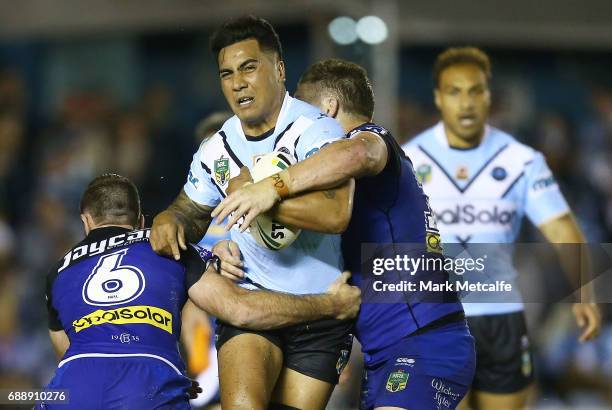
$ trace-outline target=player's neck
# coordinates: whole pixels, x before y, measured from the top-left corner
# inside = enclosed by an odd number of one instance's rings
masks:
[[[371,118],[360,116],[354,116],[345,114],[340,112],[336,118],[340,123],[344,129],[344,133],[347,134],[354,129],[366,123],[371,122]]]
[[[256,137],[265,134],[271,130],[275,127],[282,108],[286,92],[284,88],[283,89],[280,96],[276,101],[275,105],[273,109],[266,118],[261,121],[254,123],[250,123],[242,122],[241,124],[244,134],[252,137]]]
[[[485,130],[484,128],[479,134],[472,138],[463,138],[454,133],[451,129],[444,125],[445,134],[448,142],[448,144],[451,148],[464,149],[468,149],[477,147],[481,143],[484,136]]]
[[[94,225],[89,227],[89,229],[86,229],[86,235],[87,235],[92,231],[101,228],[113,227],[116,228],[122,228],[132,230],[136,229],[134,226],[130,225],[107,224],[101,224],[99,225]]]

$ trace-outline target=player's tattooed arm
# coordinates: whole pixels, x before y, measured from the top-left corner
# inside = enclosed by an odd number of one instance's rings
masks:
[[[360,301],[360,290],[356,287],[350,286],[346,283],[351,274],[344,272],[330,287],[325,294],[296,296],[277,292],[263,291],[249,291],[239,287],[229,280],[219,275],[209,269],[199,281],[189,288],[189,297],[197,306],[233,326],[258,330],[273,329],[325,318],[346,319],[355,317],[358,313]]]
[[[180,259],[180,250],[187,250],[187,242],[198,242],[204,235],[211,221],[211,217],[212,207],[205,206],[198,204],[191,200],[182,189],[180,193],[171,205],[167,209],[156,216],[153,221],[150,242],[154,251],[161,254],[169,256],[173,256],[176,260]]]

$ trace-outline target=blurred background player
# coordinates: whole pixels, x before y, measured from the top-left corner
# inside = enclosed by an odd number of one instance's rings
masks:
[[[181,327],[180,312],[188,297],[199,307],[237,326],[266,329],[327,317],[343,317],[356,315],[359,302],[358,291],[338,281],[331,286],[328,295],[298,297],[264,291],[252,292],[243,289],[217,274],[221,264],[218,257],[203,249],[190,245],[182,254],[181,262],[154,254],[148,240],[150,231],[143,228],[144,219],[140,211],[139,194],[134,184],[126,178],[112,173],[95,178],[88,186],[81,200],[81,217],[87,237],[67,253],[49,273],[47,285],[50,336],[60,361],[55,376],[47,387],[51,389],[68,389],[70,393],[69,405],[60,404],[60,408],[89,409],[127,408],[135,409],[168,408],[177,409],[190,408],[187,393],[192,383],[184,375],[184,365],[177,348]]]
[[[406,409],[455,408],[467,392],[474,373],[475,363],[474,341],[468,330],[463,311],[456,292],[405,292],[395,296],[391,291],[377,296],[372,290],[372,273],[361,271],[368,251],[362,249],[363,244],[392,245],[383,252],[372,257],[384,256],[392,260],[397,256],[415,258],[425,256],[432,260],[443,258],[439,235],[427,198],[414,175],[411,164],[393,137],[386,129],[373,123],[374,103],[373,91],[365,70],[357,64],[333,59],[313,64],[304,73],[299,81],[295,96],[320,108],[323,113],[338,120],[347,134],[348,140],[331,143],[304,161],[258,183],[246,185],[229,195],[213,212],[220,219],[233,212],[229,225],[237,221],[237,215],[248,215],[243,224],[256,215],[267,211],[284,198],[306,192],[340,185],[355,177],[356,183],[351,222],[341,238],[345,266],[352,270],[354,283],[362,288],[364,299],[356,325],[356,335],[364,352],[365,369],[361,398],[361,409],[401,408]],[[403,276],[398,267],[384,276],[388,283],[398,284],[402,281],[445,283],[449,279],[445,271],[428,268]]]
[[[324,144],[343,137],[342,128],[335,120],[322,116],[316,108],[290,97],[285,88],[285,67],[279,38],[270,24],[261,18],[250,16],[227,21],[211,37],[211,50],[217,61],[221,89],[234,115],[218,132],[202,144],[194,156],[187,181],[182,191],[169,208],[155,217],[152,230],[151,243],[156,251],[179,258],[179,247],[184,249],[186,241],[199,241],[209,227],[212,209],[226,196],[230,179],[238,174],[241,167],[253,167],[255,157],[278,148],[299,161]],[[304,408],[324,408],[349,355],[352,342],[352,321],[331,321],[320,321],[275,332],[250,332],[220,321],[217,326],[217,343],[222,406],[229,408],[266,408],[271,401],[273,406]],[[248,282],[242,286],[263,288],[294,294],[320,293],[340,275],[342,263],[339,236],[303,231],[291,246],[279,251],[269,250],[257,244],[250,234],[233,229],[230,238],[240,246]],[[308,195],[289,201],[272,216],[281,223],[296,225],[305,219],[311,221],[310,229],[333,233],[349,222],[349,205],[352,195],[352,180],[340,187],[314,196],[326,198],[323,202],[312,202]]]
[[[491,68],[488,56],[476,47],[448,48],[438,55],[433,70],[435,104],[441,115],[441,122],[417,136],[404,147],[431,202],[444,243],[458,243],[469,247],[473,243],[511,243],[516,240],[522,219],[525,214],[549,242],[556,244],[573,244],[586,242],[573,215],[541,153],[519,142],[508,134],[487,124],[491,100],[489,86]],[[482,303],[482,294],[471,292],[462,300],[471,331],[476,340],[477,366],[471,393],[464,404],[477,409],[525,408],[530,387],[534,379],[531,342],[528,336],[516,272],[508,248],[488,248],[487,274],[490,281],[503,280],[513,285],[513,291],[499,294],[498,303]],[[601,320],[598,307],[590,302],[572,305],[576,321],[583,330],[579,340],[586,341],[598,335]],[[558,250],[562,253],[569,248],[559,245]]]

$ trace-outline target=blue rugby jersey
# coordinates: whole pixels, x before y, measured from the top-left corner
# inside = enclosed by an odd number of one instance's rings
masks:
[[[208,251],[191,246],[183,254],[180,262],[157,255],[149,244],[150,229],[132,231],[117,227],[105,227],[92,230],[87,237],[68,252],[50,272],[47,278],[47,305],[49,313],[49,328],[54,331],[65,330],[71,345],[59,365],[81,357],[94,357],[134,355],[153,358],[163,361],[179,373],[184,373],[184,365],[177,347],[181,329],[181,310],[188,297],[187,290],[199,280],[206,267],[206,261],[211,255]]]
[[[411,257],[426,255],[434,258],[439,257],[439,236],[428,204],[428,200],[414,174],[412,165],[390,133],[382,127],[367,122],[348,133],[349,138],[365,131],[379,135],[386,143],[388,155],[386,167],[377,175],[356,180],[352,218],[342,237],[342,245],[345,267],[353,273],[353,282],[357,285],[362,285],[364,274],[371,274],[362,272],[362,244],[388,244],[387,251],[389,258],[394,256],[395,248],[392,244],[406,244],[401,249],[411,249]],[[445,292],[436,304],[428,296],[406,293],[400,303],[385,303],[379,299],[374,303],[368,303],[368,290],[364,291],[363,301],[356,325],[356,334],[365,352],[381,349],[414,332],[432,322],[449,314],[463,311],[455,292]],[[445,271],[416,273],[412,281],[427,280],[442,283],[449,279]]]

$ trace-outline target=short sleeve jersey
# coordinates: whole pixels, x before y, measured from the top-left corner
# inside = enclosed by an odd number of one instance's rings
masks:
[[[493,244],[514,242],[518,235],[522,218],[526,215],[536,226],[569,212],[569,207],[541,153],[519,142],[509,134],[487,125],[482,142],[472,149],[458,149],[450,147],[441,122],[414,138],[403,148],[414,164],[415,172],[429,198],[444,243],[480,243]],[[516,285],[516,273],[507,246],[497,255],[487,255],[495,258],[496,262],[488,264],[487,273],[493,279],[506,280],[513,285],[514,291],[504,294],[508,303],[464,303],[466,314],[472,315],[507,313],[522,310],[521,298]],[[477,294],[466,296],[463,302],[478,302]]]
[[[65,330],[71,344],[63,359],[70,360],[85,355],[140,355],[157,358],[172,366],[178,372],[183,372],[184,365],[177,348],[181,327],[181,311],[186,300],[188,289],[199,280],[206,268],[206,261],[213,254],[201,248],[190,246],[183,254],[180,262],[157,255],[149,244],[149,230],[129,230],[117,227],[106,227],[92,230],[86,238],[72,249],[51,270],[47,278],[46,298],[49,315],[49,328],[56,331]]]
[[[240,121],[236,116],[229,119],[216,134],[203,142],[194,156],[184,190],[191,200],[203,205],[214,207],[225,197],[229,180],[239,174],[241,166],[252,168],[257,157],[273,151],[282,152],[297,161],[305,159],[327,144],[344,137],[343,129],[337,121],[324,115],[315,107],[286,95],[275,128],[263,135],[254,138],[244,134]],[[285,249],[277,251],[261,247],[247,231],[241,234],[235,225],[230,232],[231,239],[237,243],[242,253],[247,280],[242,286],[256,287],[296,294],[319,293],[325,291],[341,272],[342,260],[339,235],[322,234],[303,230],[295,242]]]

